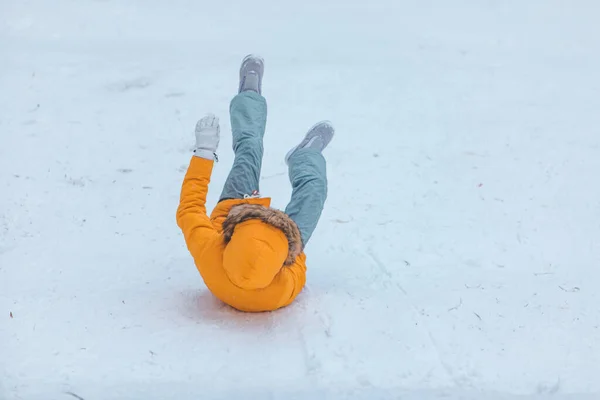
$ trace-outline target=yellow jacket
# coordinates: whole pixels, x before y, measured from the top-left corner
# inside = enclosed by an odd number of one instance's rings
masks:
[[[293,252],[294,241],[281,230],[271,225],[268,219],[247,219],[232,225],[230,214],[232,208],[246,204],[255,206],[246,208],[257,210],[256,205],[269,209],[270,205],[270,198],[231,199],[219,202],[209,218],[206,212],[206,198],[214,161],[193,156],[183,182],[177,216],[177,224],[181,228],[188,248],[207,287],[217,298],[238,310],[252,312],[271,311],[289,305],[303,289],[306,279],[306,255],[300,250]],[[231,230],[227,236],[223,231],[223,224],[227,219]]]

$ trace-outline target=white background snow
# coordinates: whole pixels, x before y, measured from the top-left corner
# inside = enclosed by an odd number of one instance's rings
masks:
[[[268,398],[273,399],[600,399],[600,53],[599,2],[591,0],[309,1],[0,0],[0,399],[184,399]],[[274,313],[241,314],[218,302],[205,288],[174,221],[181,182],[192,152],[194,122],[209,110],[221,116],[223,138],[210,189],[209,208],[214,206],[232,161],[228,105],[236,91],[239,61],[253,51],[267,60],[263,92],[270,106],[261,192],[282,209],[291,195],[283,156],[316,120],[331,119],[338,133],[328,150],[329,198],[320,223],[308,247],[308,284],[293,306]]]

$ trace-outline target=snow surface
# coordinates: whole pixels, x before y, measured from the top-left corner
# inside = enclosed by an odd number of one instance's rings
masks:
[[[600,399],[600,27],[600,3],[594,0],[306,1],[0,0],[0,399],[228,399]],[[308,285],[293,306],[276,312],[254,315],[239,313],[215,300],[204,286],[174,221],[181,182],[191,155],[194,122],[209,110],[221,116],[223,137],[208,201],[212,209],[233,159],[227,107],[236,90],[239,61],[250,51],[266,57],[264,92],[269,105],[262,192],[283,209],[290,195],[283,156],[316,120],[331,119],[338,133],[327,154],[331,190],[322,219],[307,249]]]

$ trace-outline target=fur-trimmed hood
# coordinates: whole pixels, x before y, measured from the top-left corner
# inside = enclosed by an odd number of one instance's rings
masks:
[[[236,226],[244,222],[251,220],[259,220],[276,228],[282,231],[286,237],[288,242],[288,254],[286,259],[284,265],[291,265],[303,250],[301,236],[299,229],[295,222],[285,213],[276,209],[259,205],[245,204],[242,204],[232,207],[228,216],[222,224],[224,240],[227,245],[230,242]]]

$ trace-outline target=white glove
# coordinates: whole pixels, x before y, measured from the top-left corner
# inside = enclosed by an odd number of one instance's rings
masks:
[[[213,114],[208,114],[196,123],[195,133],[196,139],[195,156],[211,160],[218,160],[216,153],[220,140],[220,132],[219,119]]]

